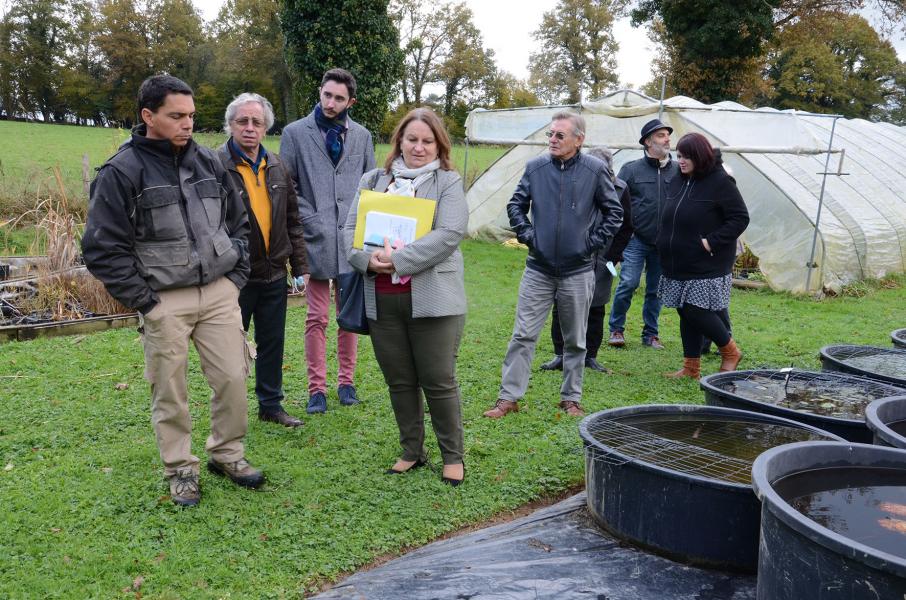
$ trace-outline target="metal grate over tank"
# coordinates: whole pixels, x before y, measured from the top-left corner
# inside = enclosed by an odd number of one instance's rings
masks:
[[[906,328],[894,330],[891,334],[891,340],[894,346],[898,348],[906,349]]]
[[[837,371],[875,379],[897,385],[906,386],[906,349],[877,347],[862,345],[830,345],[820,349],[820,357],[824,371]]]

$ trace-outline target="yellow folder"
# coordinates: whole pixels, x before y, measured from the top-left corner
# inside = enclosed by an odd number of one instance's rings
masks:
[[[433,200],[421,198],[395,195],[371,190],[361,190],[359,199],[354,240],[354,247],[362,249],[364,245],[365,225],[367,214],[372,211],[416,219],[416,225],[415,240],[431,231],[437,202]]]

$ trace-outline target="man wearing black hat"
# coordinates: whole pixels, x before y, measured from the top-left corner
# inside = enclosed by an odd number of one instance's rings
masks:
[[[660,209],[664,202],[667,188],[672,179],[679,176],[678,166],[670,157],[670,134],[674,130],[656,118],[643,125],[639,142],[646,149],[643,158],[624,164],[617,177],[627,183],[631,198],[632,208],[631,212],[634,234],[623,252],[623,258],[618,285],[614,294],[609,322],[610,336],[608,344],[613,347],[625,346],[624,330],[627,313],[630,307],[633,294],[640,283],[643,268],[646,273],[646,290],[642,313],[644,325],[641,334],[642,344],[655,349],[664,349],[658,337],[658,320],[662,304],[656,295],[661,272],[661,267],[655,244],[660,218]]]

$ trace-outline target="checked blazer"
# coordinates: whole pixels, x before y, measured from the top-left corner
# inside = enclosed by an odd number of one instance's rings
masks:
[[[469,213],[460,176],[456,171],[438,170],[416,189],[416,197],[437,200],[434,223],[429,233],[393,253],[393,261],[399,276],[411,275],[412,318],[437,317],[466,314],[467,305],[464,282],[463,258],[459,246],[467,231]],[[357,192],[349,211],[344,229],[345,246],[349,263],[358,271],[365,274],[365,305],[368,318],[377,319],[374,283],[375,273],[367,273],[370,251],[353,248],[353,242],[359,197]],[[366,173],[361,179],[359,188],[386,191],[393,177],[380,168]]]

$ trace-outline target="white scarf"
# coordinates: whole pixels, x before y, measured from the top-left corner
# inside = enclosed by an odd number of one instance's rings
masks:
[[[423,183],[432,177],[436,170],[440,169],[440,161],[437,159],[419,168],[408,168],[401,157],[397,157],[393,162],[391,169],[394,179],[387,191],[392,194],[414,197],[416,189]]]

